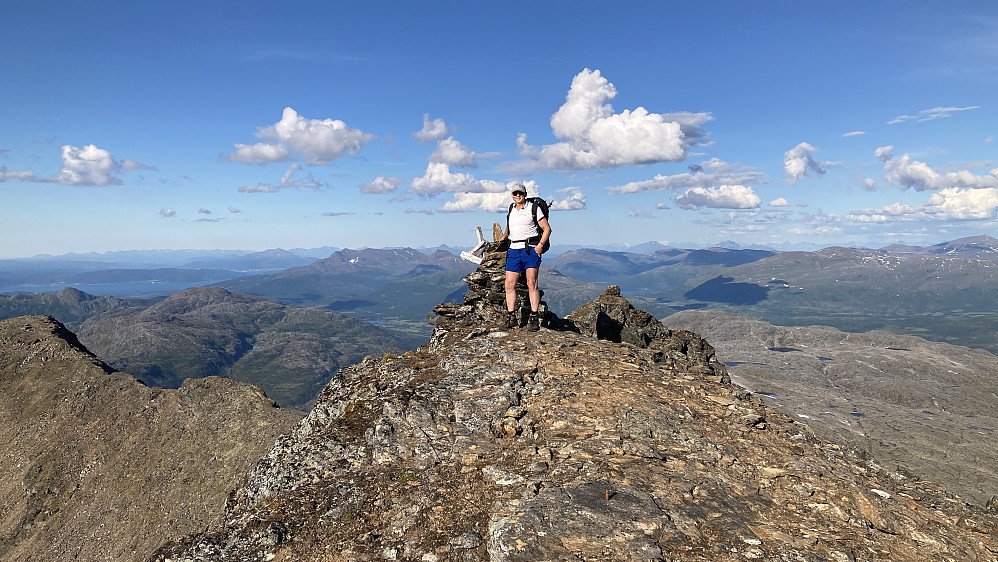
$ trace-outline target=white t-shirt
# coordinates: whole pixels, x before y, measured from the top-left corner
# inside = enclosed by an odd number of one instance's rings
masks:
[[[535,206],[528,199],[522,209],[516,209],[515,203],[509,215],[509,224],[508,222],[510,247],[515,249],[520,248],[524,248],[528,245],[523,241],[539,235],[541,231],[535,224],[530,215],[531,209]],[[536,207],[536,217],[539,222],[543,217],[543,212],[539,204]]]

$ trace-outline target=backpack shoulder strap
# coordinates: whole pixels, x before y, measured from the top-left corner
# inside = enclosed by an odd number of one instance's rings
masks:
[[[531,216],[535,224],[535,225],[539,226],[537,216],[537,210],[539,206],[542,213],[542,218],[548,218],[549,212],[548,206],[544,200],[538,197],[531,198],[532,205],[531,212]]]

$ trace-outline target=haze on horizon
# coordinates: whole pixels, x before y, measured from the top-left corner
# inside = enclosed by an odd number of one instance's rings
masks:
[[[933,244],[979,234],[995,235],[998,204],[997,109],[990,105],[998,80],[998,6],[992,2],[895,1],[794,4],[723,1],[710,3],[534,3],[383,2],[355,5],[306,2],[196,3],[184,0],[166,4],[116,2],[94,5],[17,1],[6,8],[0,118],[0,258],[143,249],[240,249],[466,245],[474,227],[504,221],[510,183],[521,181],[551,202],[555,244],[601,246],[659,241],[704,247],[727,240],[746,246]]]

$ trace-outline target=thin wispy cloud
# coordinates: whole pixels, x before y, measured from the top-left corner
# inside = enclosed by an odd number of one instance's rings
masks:
[[[242,61],[253,63],[288,62],[320,62],[327,61],[350,62],[360,62],[370,60],[368,56],[319,50],[315,50],[280,48],[272,48],[270,49],[259,49],[243,56]]]
[[[760,183],[767,178],[766,174],[752,167],[728,163],[716,158],[712,158],[706,161],[689,166],[689,172],[671,175],[656,174],[652,179],[632,182],[623,185],[606,187],[607,191],[612,195],[644,192],[649,191],[679,191],[698,187],[703,188],[713,187],[724,184],[732,185],[737,184],[743,185]]]
[[[305,180],[295,179],[295,175],[302,170],[302,166],[298,163],[294,161],[285,172],[278,184],[271,184],[261,183],[254,185],[248,185],[239,187],[237,191],[241,193],[275,193],[285,189],[296,188],[312,189],[317,190],[324,186],[312,178],[310,173]]]
[[[978,104],[973,106],[959,107],[939,107],[923,110],[914,115],[900,115],[887,122],[887,124],[896,124],[908,121],[913,121],[922,122],[942,118],[947,118],[958,112],[980,109]]]

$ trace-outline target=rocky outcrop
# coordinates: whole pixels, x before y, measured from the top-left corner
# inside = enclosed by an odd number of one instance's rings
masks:
[[[479,279],[492,279],[488,258],[470,281],[465,301],[436,308],[441,317],[428,344],[399,356],[371,357],[345,370],[325,388],[312,412],[289,434],[281,438],[228,501],[224,524],[160,549],[155,560],[497,560],[827,560],[998,560],[998,516],[992,511],[970,505],[931,483],[886,469],[819,438],[804,425],[765,406],[750,393],[732,384],[709,346],[693,333],[669,329],[630,308],[615,289],[563,319],[548,313],[547,328],[535,333],[494,329],[502,312]]]
[[[659,353],[654,356],[658,360],[670,360],[669,367],[682,367],[687,371],[709,376],[713,374],[718,382],[730,382],[725,366],[717,359],[714,349],[699,335],[689,331],[669,329],[647,312],[635,308],[621,295],[619,286],[610,286],[603,295],[573,311],[568,317],[570,325],[585,335],[607,341],[624,343],[655,350]]]
[[[85,349],[64,326],[48,316],[25,316],[0,322],[0,559],[7,561],[48,560],[144,560],[168,539],[183,536],[221,522],[221,511],[228,492],[238,485],[242,476],[301,415],[279,409],[257,387],[218,377],[189,380],[179,389],[150,389],[127,374],[115,372]]]

